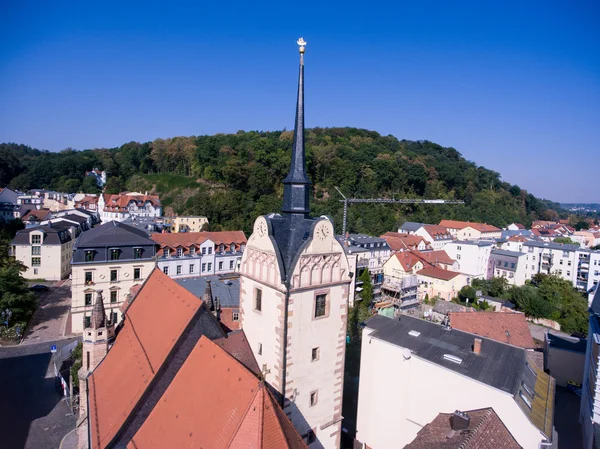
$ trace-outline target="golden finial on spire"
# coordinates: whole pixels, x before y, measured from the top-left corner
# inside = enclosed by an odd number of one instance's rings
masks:
[[[307,43],[302,37],[297,40],[297,44],[299,45],[299,51],[302,55],[305,51],[305,47]]]

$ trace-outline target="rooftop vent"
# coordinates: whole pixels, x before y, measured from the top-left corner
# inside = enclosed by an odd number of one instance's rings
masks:
[[[408,332],[408,334],[414,337],[418,337],[420,334],[420,332],[413,330],[412,330]]]
[[[452,362],[457,364],[461,364],[462,363],[462,359],[456,356],[449,354],[444,354],[443,357],[444,359]]]
[[[466,412],[462,412],[457,410],[451,415],[450,420],[451,429],[454,431],[460,431],[464,430],[468,428],[470,424],[470,416]]]

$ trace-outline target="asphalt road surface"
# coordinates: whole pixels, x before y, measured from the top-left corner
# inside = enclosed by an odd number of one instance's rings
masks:
[[[60,383],[55,379],[51,357],[50,346],[55,343],[59,348],[76,339],[62,339],[58,341],[0,348],[0,448],[5,449],[58,449],[61,439],[70,431],[74,429],[76,419],[63,399]]]

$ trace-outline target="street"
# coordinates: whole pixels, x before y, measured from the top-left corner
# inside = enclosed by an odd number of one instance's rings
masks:
[[[0,348],[0,396],[2,403],[0,410],[0,434],[2,438],[1,447],[5,449],[58,449],[61,439],[70,431],[74,429],[76,418],[71,412],[62,395],[60,384],[54,376],[50,346],[56,344],[58,349],[77,339],[71,338],[41,343]]]
[[[67,319],[71,303],[71,293],[70,291],[71,281],[67,279],[59,281],[52,285],[48,292],[38,293],[40,300],[39,306],[26,329],[22,344],[38,343],[62,338],[70,333],[70,329],[66,329],[67,325]]]

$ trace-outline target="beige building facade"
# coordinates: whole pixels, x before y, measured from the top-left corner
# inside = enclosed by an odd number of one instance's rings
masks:
[[[177,233],[184,232],[201,232],[204,225],[209,223],[207,217],[203,216],[179,216],[171,219],[173,232]]]

